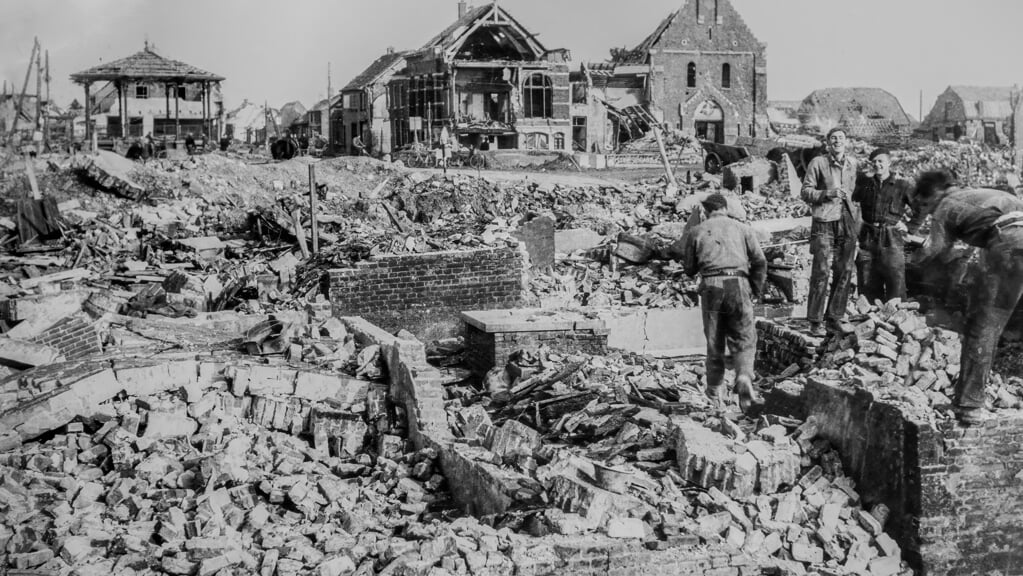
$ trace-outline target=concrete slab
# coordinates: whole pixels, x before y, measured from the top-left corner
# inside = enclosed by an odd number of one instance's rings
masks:
[[[460,318],[466,323],[486,333],[511,332],[564,331],[580,329],[601,330],[605,328],[604,322],[576,311],[564,310],[517,309],[511,310],[468,311],[460,313]]]
[[[64,360],[64,356],[55,348],[41,344],[8,338],[0,338],[0,364],[20,369],[47,364]]]
[[[606,237],[599,234],[589,229],[571,229],[569,230],[561,230],[555,232],[555,252],[563,254],[569,254],[578,250],[586,250],[594,248],[606,241]]]

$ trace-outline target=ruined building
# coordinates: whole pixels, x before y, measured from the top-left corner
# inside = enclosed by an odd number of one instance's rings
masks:
[[[881,88],[854,87],[850,88],[830,88],[815,90],[803,100],[798,109],[798,117],[804,130],[812,134],[823,135],[836,126],[842,126],[847,130],[850,137],[867,141],[875,145],[894,146],[904,145],[913,130],[913,122],[895,96]]]
[[[938,98],[934,106],[920,125],[920,133],[936,141],[942,139],[957,140],[963,136],[990,145],[1007,145],[1009,141],[1009,127],[1013,113],[1010,98],[1013,88],[1003,87],[950,86]]]
[[[407,69],[392,82],[390,114],[393,146],[397,148],[416,141],[431,144],[437,142],[444,128],[462,145],[484,150],[513,149],[570,151],[572,132],[569,108],[569,68],[566,50],[549,50],[503,8],[494,3],[472,8],[460,2],[458,20],[416,51],[406,55]]]
[[[703,139],[721,143],[732,143],[740,136],[764,136],[768,133],[766,46],[757,39],[728,0],[686,0],[680,10],[671,14],[637,48],[618,56],[619,64],[616,74],[642,75],[645,79],[645,93],[649,107],[656,117],[660,113],[666,123]]]
[[[404,53],[389,49],[386,53],[378,58],[341,90],[341,98],[332,104],[331,111],[334,127],[332,134],[332,145],[335,150],[348,154],[357,154],[351,141],[357,136],[361,137],[370,152],[390,153],[392,151],[391,134],[390,107],[400,104],[398,100],[390,97],[389,84],[396,73],[405,68]]]

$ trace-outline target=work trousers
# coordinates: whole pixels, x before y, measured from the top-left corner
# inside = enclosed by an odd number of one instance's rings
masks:
[[[825,319],[830,323],[837,323],[843,318],[847,305],[857,245],[857,240],[853,233],[848,233],[846,224],[841,219],[833,222],[812,221],[810,246],[813,259],[812,264],[807,305],[808,309],[807,318],[814,323],[819,323]],[[831,282],[829,291],[829,270]]]
[[[1003,330],[1014,311],[1023,293],[1023,227],[1010,227],[999,233],[983,253],[984,275],[975,281],[962,338],[960,374],[956,384],[954,401],[956,405],[966,408],[984,407],[987,380],[992,364],[994,352]]]
[[[757,338],[751,288],[747,278],[718,276],[703,279],[700,291],[700,296],[705,336],[707,341],[706,374],[708,390],[719,387],[724,381],[726,344],[731,353],[737,376],[746,375],[753,379]]]
[[[873,303],[876,299],[884,302],[896,298],[905,298],[905,249],[902,234],[892,225],[873,226],[864,225],[860,233],[859,244],[859,252],[856,258],[859,293]]]

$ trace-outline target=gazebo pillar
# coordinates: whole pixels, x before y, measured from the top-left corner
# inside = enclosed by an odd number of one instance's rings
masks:
[[[175,106],[175,141],[181,138],[180,129],[179,102],[178,85],[176,82],[174,86]]]
[[[166,124],[170,117],[170,97],[171,85],[168,83],[164,83],[165,93],[165,121],[163,125],[164,132],[161,136],[161,138],[165,138]]]
[[[209,140],[209,132],[207,124],[207,107],[208,103],[207,82],[203,81],[201,85],[202,87],[201,93],[202,101],[202,119],[204,143]]]
[[[91,126],[90,103],[90,83],[87,82],[83,84],[84,88],[85,133],[85,139],[87,143],[91,141],[91,134],[92,130]],[[72,135],[73,137],[73,130]]]

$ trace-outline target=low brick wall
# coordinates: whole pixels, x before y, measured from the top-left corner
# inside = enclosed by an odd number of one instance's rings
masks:
[[[996,573],[1006,575],[1023,574],[1023,490],[1023,412],[1003,412],[982,426],[963,428],[948,420],[936,424],[912,419],[896,406],[875,400],[869,392],[842,387],[836,383],[809,379],[803,395],[808,415],[816,417],[821,425],[821,434],[837,447],[866,504],[883,503],[893,511],[886,529],[900,543],[906,559],[927,576]]]
[[[473,456],[482,449],[458,442],[450,432],[443,409],[443,387],[435,369],[426,364],[423,345],[415,340],[402,340],[359,318],[343,318],[345,324],[362,344],[381,344],[388,368],[392,397],[403,406],[408,417],[410,437],[417,448],[428,446],[438,449],[442,468],[456,503],[464,510],[473,514],[497,514],[507,510],[516,499],[522,475],[514,471],[494,466]],[[533,539],[534,545],[517,547],[508,557],[498,554],[477,555],[473,556],[496,573],[526,576],[630,576],[634,574],[716,576],[750,576],[764,573],[747,554],[724,545],[696,547],[696,542],[663,550],[649,550],[640,542],[633,540],[616,540],[600,534],[588,534],[578,537],[554,535]]]
[[[335,316],[360,316],[390,332],[405,329],[426,340],[459,334],[458,313],[463,310],[480,310],[521,307],[525,301],[527,256],[524,247],[516,247],[406,255],[383,256],[359,263],[354,268],[329,270],[329,294]]]
[[[795,364],[803,368],[808,367],[812,364],[817,353],[817,347],[821,344],[821,339],[811,337],[776,321],[758,318],[756,324],[758,340],[757,345],[756,370],[761,374],[778,374]]]
[[[604,331],[591,329],[575,330],[560,330],[525,332],[502,332],[488,333],[470,324],[466,324],[465,331],[466,361],[469,368],[479,374],[484,374],[493,367],[505,365],[512,353],[523,348],[545,346],[555,352],[565,354],[584,353],[598,355],[606,354],[607,350],[608,334]]]

